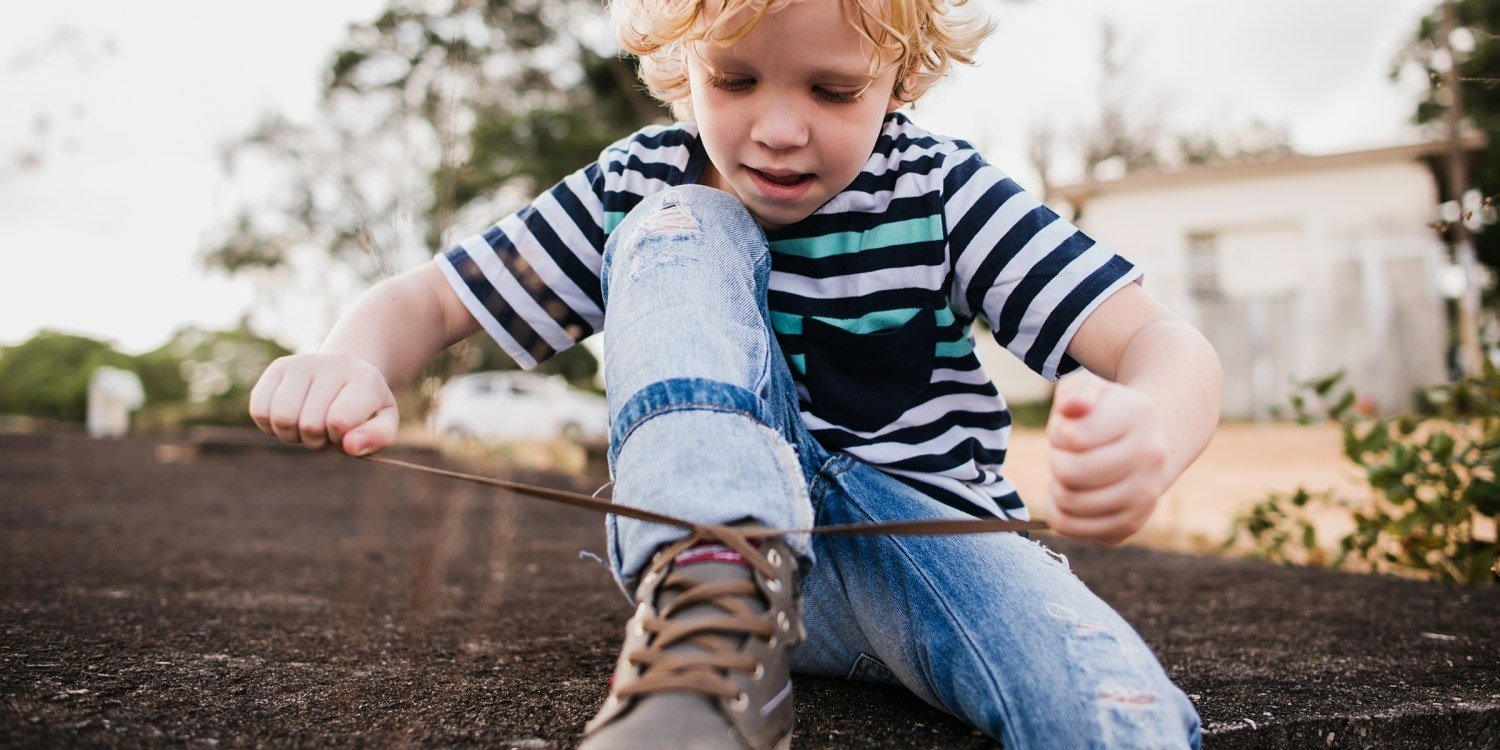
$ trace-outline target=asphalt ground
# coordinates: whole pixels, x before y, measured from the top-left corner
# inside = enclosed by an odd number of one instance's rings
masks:
[[[0,435],[0,747],[571,747],[603,698],[628,607],[606,571],[587,556],[604,550],[599,516],[498,491],[325,454],[228,445],[196,453],[154,440],[92,441],[78,434]],[[1273,747],[1500,748],[1500,591],[1129,548],[1114,549],[1042,537],[1068,556],[1076,573],[1134,624],[1201,711],[1210,748]],[[798,678],[796,748],[993,748],[993,742],[901,690],[833,680]],[[492,476],[592,492],[603,479],[529,474],[478,466]]]

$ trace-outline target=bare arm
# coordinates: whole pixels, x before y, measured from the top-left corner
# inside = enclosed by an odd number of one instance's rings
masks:
[[[379,451],[393,443],[400,421],[391,387],[411,382],[428,362],[447,347],[479,330],[479,325],[465,309],[434,261],[372,287],[341,317],[319,352],[279,358],[267,368],[250,395],[250,415],[263,432],[319,450],[331,447],[355,456]]]
[[[435,262],[428,262],[420,267],[381,282],[364,293],[336,324],[321,348],[321,352],[346,354],[374,365],[390,386],[409,384],[432,359],[450,346],[479,331],[480,326],[464,307]]]
[[[1059,383],[1048,425],[1053,475],[1051,524],[1062,534],[1116,543],[1139,530],[1149,518],[1160,496],[1206,447],[1218,423],[1223,374],[1218,357],[1202,335],[1135,284],[1120,289],[1093,312],[1073,338],[1067,351],[1092,373],[1070,377]]]

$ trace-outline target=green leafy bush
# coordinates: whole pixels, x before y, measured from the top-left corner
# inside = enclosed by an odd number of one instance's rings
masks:
[[[1247,538],[1254,555],[1281,562],[1341,567],[1351,564],[1378,572],[1400,572],[1476,585],[1490,585],[1500,580],[1494,522],[1500,514],[1500,372],[1487,365],[1483,377],[1432,387],[1422,395],[1426,413],[1383,418],[1360,413],[1353,392],[1342,386],[1343,373],[1301,384],[1291,404],[1299,422],[1332,420],[1341,426],[1344,455],[1360,469],[1370,492],[1367,498],[1343,498],[1332,492],[1299,488],[1291,494],[1272,494],[1236,519],[1229,547]],[[1338,553],[1331,557],[1318,543],[1314,518],[1330,510],[1353,519],[1354,530],[1339,540]]]
[[[135,370],[134,358],[114,350],[109,343],[87,337],[47,330],[40,332],[24,343],[0,348],[0,414],[21,415],[65,422],[82,422],[85,416],[88,383],[94,369],[103,365]]]
[[[164,346],[136,357],[117,351],[109,342],[55,331],[42,331],[19,345],[0,347],[0,415],[29,417],[61,423],[85,421],[88,387],[93,371],[102,364],[133,371],[141,378],[147,403],[135,418],[136,428],[160,432],[173,431],[197,424],[252,424],[247,412],[249,392],[269,362],[290,352],[273,340],[258,336],[243,322],[235,330],[209,331],[190,326],[179,329]]]

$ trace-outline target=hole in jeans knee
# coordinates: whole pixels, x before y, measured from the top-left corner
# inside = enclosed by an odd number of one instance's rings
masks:
[[[642,218],[635,228],[631,236],[632,244],[647,235],[678,236],[695,236],[701,233],[700,227],[689,210],[684,206],[674,203],[667,203],[648,215]]]
[[[686,207],[673,203],[668,203],[642,218],[632,230],[623,247],[627,265],[627,277],[635,279],[646,270],[664,267],[674,267],[697,262],[695,245],[689,241],[702,235],[700,227]]]

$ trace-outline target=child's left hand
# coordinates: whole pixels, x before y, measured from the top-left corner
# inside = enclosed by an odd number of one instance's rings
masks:
[[[1174,479],[1168,466],[1169,444],[1160,420],[1148,396],[1135,388],[1105,380],[1085,371],[1062,379],[1057,386],[1046,432],[1051,446],[1051,509],[1046,519],[1053,530],[1066,536],[1117,544],[1144,527],[1161,495]]]

